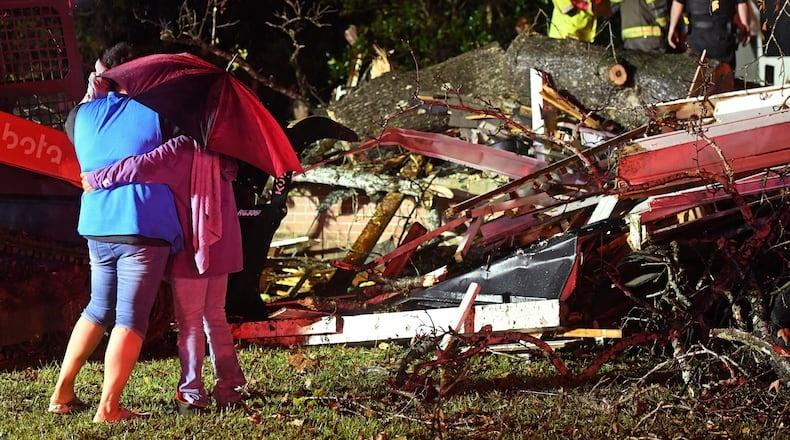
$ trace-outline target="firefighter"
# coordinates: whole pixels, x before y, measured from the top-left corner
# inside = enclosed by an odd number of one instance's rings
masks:
[[[564,39],[568,38],[590,43],[594,40],[596,33],[596,17],[593,11],[592,2],[565,0],[552,0],[554,7],[551,18],[548,34],[549,38]]]
[[[749,7],[746,0],[673,0],[670,13],[669,29],[667,35],[667,41],[672,48],[676,48],[680,39],[677,27],[681,17],[685,11],[689,19],[689,28],[688,43],[692,53],[697,54],[707,51],[707,57],[729,64],[734,70],[735,62],[735,52],[737,47],[736,32],[740,28],[741,42],[746,45],[750,39],[750,27]],[[737,13],[737,21],[733,21]]]
[[[626,49],[660,52],[664,51],[664,36],[666,32],[668,20],[668,0],[615,0],[612,2],[619,5],[622,28],[621,35]]]

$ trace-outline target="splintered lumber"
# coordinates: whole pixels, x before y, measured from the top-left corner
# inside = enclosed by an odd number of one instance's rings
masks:
[[[719,185],[708,185],[656,196],[651,196],[634,208],[625,218],[629,228],[628,241],[629,246],[635,250],[641,249],[643,243],[653,238],[653,235],[663,233],[655,226],[659,221],[666,226],[666,219],[676,215],[679,217],[670,225],[664,228],[663,232],[670,231],[682,224],[690,221],[709,220],[732,213],[735,209],[704,214],[702,210],[719,201],[730,199],[734,196]],[[790,186],[790,181],[782,175],[772,175],[766,172],[739,180],[731,185],[732,189],[742,197],[753,196],[760,196],[762,201],[768,201],[776,197],[776,193]],[[688,212],[694,212],[694,218],[689,218]]]
[[[333,315],[320,318],[304,319],[284,319],[236,324],[231,325],[231,333],[234,339],[242,339],[272,338],[293,336],[314,335],[330,333],[336,333],[342,329],[342,321]]]
[[[395,278],[399,276],[405,268],[416,248],[414,250],[389,261],[385,266],[382,276],[386,278]],[[408,243],[424,235],[428,232],[424,226],[418,222],[414,222],[410,227],[406,235],[403,240],[403,243]]]
[[[473,305],[477,296],[481,289],[479,284],[472,282],[469,286],[458,308],[458,315],[455,322],[450,327],[454,333],[460,333],[466,322],[473,323],[474,318],[472,314],[473,312]],[[443,350],[447,348],[452,340],[452,333],[447,333],[442,339],[438,347]],[[473,328],[473,324],[468,326]]]
[[[698,206],[732,198],[732,194],[728,193],[721,185],[713,186],[709,185],[648,198],[646,211],[635,212],[642,223],[654,221]],[[790,186],[790,180],[780,175],[770,176],[766,173],[762,173],[755,176],[745,178],[732,184],[733,189],[741,196],[745,196],[774,191]]]
[[[615,207],[617,205],[618,199],[616,196],[611,195],[609,196],[605,196],[599,200],[594,211],[590,216],[586,223],[591,224],[609,218]]]
[[[329,283],[332,289],[345,289],[354,277],[355,271],[344,268],[359,266],[363,264],[405,199],[405,195],[398,192],[390,192],[378,204],[374,213],[342,261]],[[413,179],[419,176],[422,170],[423,158],[419,156],[412,156],[413,161],[408,161],[402,168],[399,174],[406,179]]]
[[[344,263],[350,265],[361,265],[365,260],[398,210],[404,198],[403,194],[397,192],[393,192],[386,195],[378,204],[372,217],[360,234],[345,258],[343,260]]]
[[[269,319],[315,319],[324,317],[330,314],[324,312],[306,309],[298,309],[284,307],[268,315]]]
[[[304,236],[300,237],[278,240],[274,241],[270,244],[270,248],[280,248],[293,246],[310,242],[311,241],[310,237]]]
[[[653,109],[657,117],[673,115],[676,119],[706,118],[713,116],[719,121],[742,119],[750,117],[754,117],[771,114],[785,106],[790,98],[790,88],[784,85],[764,87],[735,91],[702,97],[689,98],[656,104]]]
[[[461,243],[459,244],[454,256],[455,261],[459,263],[462,262],[479,232],[483,221],[483,215],[473,221],[471,225],[464,234]]]
[[[378,205],[373,216],[358,237],[348,254],[343,261],[346,265],[356,266],[363,263],[376,244],[386,228],[389,224],[405,198],[404,194],[397,192],[393,192],[386,195]],[[402,168],[399,173],[400,177],[407,179],[415,179],[421,174],[423,158],[419,156],[410,156],[414,161],[408,161]]]
[[[446,215],[453,215],[487,202],[497,196],[511,192],[540,177],[546,176],[555,171],[577,164],[580,160],[579,156],[574,155],[538,170],[521,178],[514,180],[491,191],[471,198],[448,208]],[[643,135],[647,132],[647,126],[645,125],[622,134],[614,138],[595,146],[582,151],[582,154],[592,157],[608,149],[624,143]]]
[[[363,294],[367,299],[363,302],[364,307],[373,306],[387,302],[395,298],[405,296],[412,290],[416,288],[421,288],[430,287],[446,279],[448,272],[447,266],[443,266],[421,276],[406,279],[402,278],[394,280],[390,283],[367,287],[363,290]],[[381,274],[386,276],[386,273]]]
[[[550,82],[544,79],[542,82],[543,84],[540,93],[542,100],[559,110],[573,117],[582,123],[582,124],[594,129],[601,129],[600,124],[593,117],[585,115],[585,112],[576,105],[563,96],[551,86]]]
[[[621,329],[602,329],[580,328],[562,332],[557,334],[556,337],[581,338],[611,338],[618,339],[623,337]]]
[[[302,328],[295,328],[295,323],[287,320],[248,323],[233,327],[233,335],[238,339],[241,335],[246,339],[261,339],[263,343],[313,345],[353,343],[408,339],[420,336],[437,336],[445,333],[456,320],[458,315],[458,307],[399,312],[330,317],[322,318],[323,326],[312,325]],[[469,334],[480,331],[485,325],[491,325],[492,332],[513,331],[530,332],[551,330],[561,326],[559,300],[539,300],[524,302],[474,306],[474,319],[473,326],[463,328],[462,334]],[[330,319],[336,319],[342,323],[335,332],[327,332]],[[286,334],[297,332],[297,338],[288,338]]]

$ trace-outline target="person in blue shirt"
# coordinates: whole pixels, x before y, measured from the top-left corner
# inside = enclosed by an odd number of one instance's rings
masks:
[[[137,360],[147,329],[150,313],[170,255],[180,249],[182,234],[172,193],[165,184],[134,184],[83,194],[77,231],[87,239],[91,266],[91,292],[90,301],[75,326],[69,341],[56,385],[50,400],[49,412],[67,414],[83,404],[75,395],[74,382],[82,366],[101,340],[106,330],[112,329],[106,351],[101,399],[93,422],[122,420],[143,415],[120,406],[120,397]],[[72,111],[67,122],[67,131],[74,144],[81,170],[85,172],[104,167],[126,157],[146,153],[156,148],[172,135],[157,113],[116,90],[112,91],[106,79],[100,80],[92,76],[86,99]],[[119,44],[107,50],[97,62],[97,73],[133,58],[131,48],[125,44]]]

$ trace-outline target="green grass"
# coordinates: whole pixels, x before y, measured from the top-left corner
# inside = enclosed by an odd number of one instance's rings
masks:
[[[634,380],[650,368],[644,360],[629,358],[607,366],[601,377],[590,383],[572,387],[555,378],[551,366],[543,360],[528,361],[493,355],[473,361],[473,372],[457,394],[438,405],[390,392],[386,381],[405,348],[384,344],[377,348],[325,347],[286,350],[251,346],[239,350],[240,358],[248,378],[252,416],[241,409],[178,417],[170,402],[177,381],[178,363],[174,357],[139,362],[122,401],[126,406],[155,413],[149,420],[100,425],[91,424],[92,410],[70,416],[55,416],[44,411],[57,373],[56,363],[0,374],[0,438],[79,438],[90,439],[113,438],[204,438],[213,439],[248,438],[297,439],[310,438],[371,439],[383,432],[386,439],[479,438],[622,438],[627,436],[670,438],[765,438],[790,436],[790,400],[786,391],[777,396],[764,391],[766,384],[752,379],[740,387],[715,390],[692,398],[677,383],[636,386]],[[94,406],[99,398],[102,363],[90,362],[78,378],[77,395]],[[213,383],[207,367],[206,384]]]

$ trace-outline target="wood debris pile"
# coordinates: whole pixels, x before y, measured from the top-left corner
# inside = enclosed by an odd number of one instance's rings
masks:
[[[786,252],[786,245],[764,247],[781,233],[788,213],[787,194],[790,153],[790,88],[770,87],[661,103],[649,107],[650,123],[627,130],[585,108],[553,85],[549,75],[533,69],[531,107],[506,101],[473,105],[459,95],[438,97],[415,94],[409,104],[412,111],[448,115],[450,127],[443,134],[393,127],[351,149],[316,162],[297,181],[332,184],[381,194],[375,213],[342,260],[333,261],[333,268],[287,270],[283,277],[267,276],[288,298],[272,302],[268,319],[234,326],[235,337],[277,344],[327,344],[413,338],[417,336],[509,332],[557,337],[573,330],[587,337],[614,337],[629,329],[624,319],[636,310],[661,310],[660,301],[674,302],[672,315],[713,304],[710,297],[681,291],[680,285],[694,278],[688,273],[675,273],[687,257],[677,255],[679,249],[716,253],[716,246],[751,245],[753,257]],[[406,197],[429,203],[439,197],[450,202],[437,225],[409,224],[396,248],[382,255],[371,252]],[[459,172],[460,167],[496,182],[492,189],[474,194],[434,183],[442,176]],[[675,341],[684,329],[664,328],[641,341]],[[763,298],[771,304],[788,292],[786,286]],[[695,273],[698,289],[705,290],[705,273]],[[470,285],[480,286],[472,301],[464,294]],[[781,280],[787,268],[779,266],[771,274]],[[763,324],[783,327],[787,325],[768,319]],[[345,157],[346,165],[333,165]],[[704,263],[692,267],[703,272]]]

